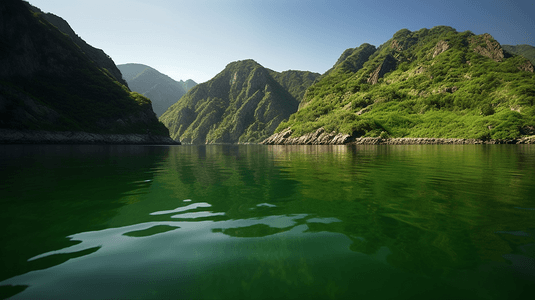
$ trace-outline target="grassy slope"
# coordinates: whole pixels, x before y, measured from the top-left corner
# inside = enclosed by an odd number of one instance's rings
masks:
[[[510,57],[497,62],[474,51],[477,46],[486,47],[486,41],[481,37],[477,38],[470,32],[457,33],[454,29],[442,26],[413,32],[405,29],[396,33],[393,38],[378,48],[358,70],[336,66],[318,82],[309,88],[299,111],[290,117],[289,121],[281,123],[276,132],[291,126],[296,137],[322,127],[329,131],[335,131],[361,136],[420,137],[502,139],[513,138],[529,132],[535,124],[535,74],[518,69],[527,60],[519,56]],[[385,74],[375,85],[368,83],[369,76],[388,56],[395,58],[397,68]],[[440,41],[447,41],[449,49],[433,58],[436,45]],[[343,65],[343,61],[336,64]]]

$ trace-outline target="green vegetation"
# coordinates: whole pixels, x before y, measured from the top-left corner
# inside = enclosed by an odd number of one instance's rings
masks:
[[[0,74],[0,97],[6,99],[0,110],[2,117],[1,128],[18,129],[73,131],[84,131],[98,133],[145,133],[149,130],[152,134],[167,136],[169,131],[158,121],[152,110],[151,101],[142,95],[131,91],[112,76],[108,70],[99,68],[71,39],[42,17],[41,13],[29,11],[23,2],[9,2],[4,4],[6,23],[13,34],[7,34],[1,38],[9,47],[3,50],[6,58],[3,70]],[[24,47],[24,41],[30,40],[33,47]]]
[[[148,66],[139,64],[130,63],[116,66],[121,72],[129,87],[133,91],[138,92],[151,99],[153,109],[157,116],[161,116],[171,105],[175,103],[190,89],[197,84],[193,80],[181,81],[176,81],[168,76]]]
[[[510,45],[502,45],[503,49],[512,54],[521,55],[530,60],[532,64],[535,64],[535,47],[531,46],[532,45],[521,44],[523,45],[518,45],[514,46]]]
[[[231,63],[221,72],[208,82],[197,85],[166,111],[159,119],[169,128],[172,138],[188,143],[200,144],[207,143],[254,143],[259,142],[271,135],[279,124],[297,110],[298,105],[306,90],[320,75],[311,72],[289,71],[279,73],[265,68],[253,60],[246,60]]]
[[[365,44],[358,48],[346,50],[334,67],[308,89],[298,112],[279,125],[276,132],[291,126],[294,137],[311,132],[321,127],[328,131],[335,131],[359,136],[459,138],[510,139],[529,134],[534,134],[535,118],[535,75],[525,68],[531,63],[521,56],[508,56],[489,34],[477,36],[468,31],[460,33],[449,27],[441,26],[417,31],[401,30],[372,54],[364,53],[373,47]],[[367,56],[366,62],[360,63]]]

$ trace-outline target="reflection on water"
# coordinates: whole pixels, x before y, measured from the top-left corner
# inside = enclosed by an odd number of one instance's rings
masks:
[[[221,298],[374,298],[513,299],[529,295],[528,287],[535,285],[535,186],[535,147],[510,145],[338,146],[302,146],[212,145],[207,146],[149,147],[97,147],[17,146],[0,148],[3,183],[0,187],[4,212],[0,213],[7,231],[2,234],[2,265],[0,291],[18,298]]]

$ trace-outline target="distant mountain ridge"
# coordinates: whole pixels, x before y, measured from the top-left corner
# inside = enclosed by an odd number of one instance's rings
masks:
[[[286,119],[296,110],[306,90],[320,75],[316,73],[299,71],[276,72],[265,68],[253,60],[244,60],[228,64],[225,69],[209,81],[198,85],[193,88],[159,118],[169,129],[172,138],[178,139],[182,142],[197,144],[212,143],[256,143],[271,135],[280,122]]]
[[[521,45],[515,45],[517,46],[509,45],[502,45],[503,49],[513,54],[520,55],[521,55],[530,60],[532,64],[535,64],[535,47],[530,45],[523,44]]]
[[[123,75],[123,77],[128,83],[131,90],[138,92],[151,99],[153,108],[158,117],[162,115],[171,105],[175,103],[190,89],[196,85],[196,84],[193,80],[189,79],[185,81],[177,81],[149,66],[133,63],[123,64],[117,66]]]
[[[307,90],[298,111],[290,116],[289,120],[281,123],[267,143],[331,143],[336,136],[336,143],[348,143],[356,139],[368,137],[417,138],[461,138],[483,140],[510,140],[535,135],[535,80],[534,67],[529,57],[532,46],[503,47],[488,34],[476,35],[469,31],[461,32],[446,26],[438,26],[433,28],[414,31],[403,29],[395,33],[392,38],[377,48],[368,44],[346,50],[329,71]],[[523,56],[513,55],[522,52]]]
[[[119,135],[135,137],[137,143],[169,139],[167,128],[157,120],[151,106],[150,100],[138,93],[132,92],[105,68],[93,60],[72,37],[65,35],[40,12],[29,8],[25,2],[18,0],[5,0],[0,3],[0,19],[4,23],[0,27],[0,40],[3,45],[0,50],[0,129],[10,136],[16,136],[18,142],[24,142],[25,137],[32,136],[31,141],[39,141],[39,134],[35,131],[52,132],[57,136],[53,139],[60,142],[75,141],[91,142],[98,140],[110,143]],[[91,135],[75,134],[77,138],[71,138],[74,132],[92,133]],[[128,143],[129,138],[121,137],[121,143]],[[14,131],[34,131],[29,135]],[[108,134],[105,138],[94,134]],[[57,132],[66,132],[61,137]],[[107,62],[114,66],[113,60]],[[4,142],[9,142],[9,138],[2,140]]]

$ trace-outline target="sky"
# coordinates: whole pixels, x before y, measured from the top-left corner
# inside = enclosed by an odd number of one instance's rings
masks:
[[[65,19],[79,36],[92,46],[102,49],[118,64],[141,63],[152,67],[176,80],[192,79],[198,83],[208,81],[224,69],[230,62],[247,59],[253,59],[265,67],[280,72],[291,69],[323,73],[330,69],[345,49],[357,47],[364,43],[379,46],[392,37],[398,30],[406,28],[412,31],[442,25],[451,26],[460,32],[468,30],[476,34],[490,33],[499,43],[512,45],[525,44],[535,46],[535,1],[489,0],[452,1],[416,0],[407,1],[393,0],[340,1],[336,0],[95,0],[26,0],[43,11],[52,13]]]

